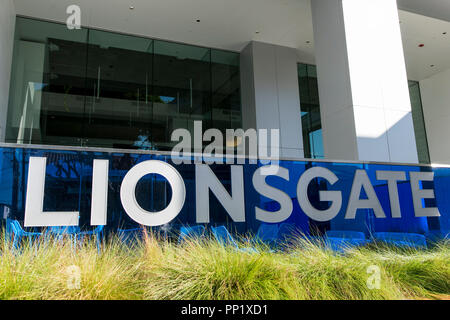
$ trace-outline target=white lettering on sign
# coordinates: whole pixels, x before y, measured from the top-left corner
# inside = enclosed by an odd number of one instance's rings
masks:
[[[310,169],[309,169],[300,177],[297,188],[297,194],[300,206],[305,213],[307,215],[312,219],[321,222],[329,221],[336,217],[342,206],[342,196],[340,191],[319,191],[320,201],[329,201],[333,203],[328,210],[319,210],[313,207],[308,197],[307,193],[308,187],[313,179],[320,178],[326,179],[333,186],[339,179],[335,174],[328,169],[321,167],[315,167]]]
[[[94,160],[93,169],[92,193],[91,216],[91,225],[93,226],[106,225],[107,219],[108,186],[109,160]]]
[[[420,185],[422,181],[427,181],[432,182],[434,179],[434,172],[410,172],[410,176],[411,186],[413,198],[413,203],[416,217],[439,217],[440,215],[438,208],[424,208],[423,201],[425,199],[434,199],[435,197],[434,190],[430,189],[422,189]]]
[[[179,172],[173,167],[167,163],[160,161],[150,160],[138,164],[129,171],[122,182],[120,194],[122,204],[127,214],[135,221],[142,225],[149,226],[158,226],[166,224],[175,219],[183,207],[186,196],[185,184]],[[143,209],[138,203],[136,196],[136,188],[137,184],[144,176],[150,174],[158,174],[167,179],[172,189],[172,197],[168,206],[163,210],[159,212],[149,212]]]
[[[406,180],[406,172],[386,171],[376,171],[377,180],[383,180],[388,182],[388,188],[390,201],[391,213],[392,218],[401,218],[400,201],[398,191],[398,182]]]
[[[174,220],[183,209],[186,198],[186,188],[182,176],[174,167],[163,161],[150,160],[135,165],[124,177],[120,191],[120,198],[125,212],[137,223],[147,226],[161,226]],[[195,168],[196,223],[210,223],[209,196],[213,194],[231,217],[234,222],[245,222],[245,195],[243,166],[235,165],[230,166],[231,193],[230,194],[208,164],[197,164]],[[43,211],[46,167],[46,157],[30,157],[29,163],[24,226],[29,227],[62,226],[78,226],[79,212],[47,212]],[[339,178],[329,169],[322,167],[314,167],[307,170],[300,176],[296,191],[297,200],[304,213],[313,220],[323,222],[332,220],[341,212],[343,201],[341,190],[319,190],[319,201],[331,203],[328,209],[320,210],[314,207],[308,196],[308,188],[314,179],[324,179],[335,189],[339,186]],[[255,206],[255,216],[257,220],[269,223],[279,223],[288,219],[294,210],[291,196],[269,184],[266,177],[273,176],[284,180],[286,184],[291,183],[289,169],[272,165],[273,171],[261,166],[254,173],[252,179],[254,190],[259,194],[280,204],[280,209],[272,212]],[[377,218],[387,218],[381,205],[374,188],[365,170],[356,170],[344,219],[355,219],[358,209],[372,209]],[[143,209],[139,204],[136,197],[136,186],[143,177],[150,174],[162,175],[168,182],[172,190],[172,198],[167,207],[159,212],[150,212]],[[91,210],[91,225],[106,225],[107,215],[109,160],[94,160],[93,167]],[[424,206],[424,199],[435,199],[434,189],[422,189],[422,181],[434,182],[434,174],[430,172],[409,172],[415,217],[440,217],[438,208]],[[401,212],[398,188],[398,181],[406,181],[406,172],[396,171],[376,171],[377,180],[387,182],[392,218],[401,218]],[[364,188],[367,198],[361,200],[361,192]]]
[[[291,198],[284,192],[267,184],[266,179],[268,175],[264,173],[264,166],[256,170],[253,176],[253,184],[256,191],[261,195],[276,201],[280,204],[280,208],[278,211],[272,212],[261,209],[257,207],[255,209],[256,219],[263,222],[270,223],[280,223],[288,219],[291,215],[293,211],[293,204]],[[289,169],[278,167],[276,169],[277,174],[272,174],[289,182]]]
[[[79,212],[43,212],[44,200],[45,177],[46,169],[46,163],[47,159],[43,157],[30,157],[28,172],[27,193],[26,197],[25,212],[24,225],[28,227],[63,226],[78,226]]]
[[[230,195],[223,185],[208,165],[196,165],[196,203],[197,223],[210,223],[209,196],[209,190],[213,193],[224,207],[228,214],[230,215],[234,222],[245,222],[245,209],[243,171],[243,166],[231,166],[231,188],[232,195]]]
[[[376,218],[387,218],[377,196],[368,176],[366,170],[356,170],[350,196],[349,202],[346,213],[345,219],[355,219],[356,213],[358,209],[371,209],[374,211]],[[363,187],[365,191],[368,199],[360,199],[361,191]]]

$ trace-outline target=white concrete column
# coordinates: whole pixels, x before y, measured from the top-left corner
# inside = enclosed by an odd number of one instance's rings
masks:
[[[421,81],[420,82],[420,87],[423,106],[423,111],[429,149],[431,163],[438,164],[450,164],[450,104],[450,68]]]
[[[241,53],[241,80],[243,125],[244,129],[280,129],[280,157],[304,158],[303,148],[301,118],[297,68],[297,55],[295,49],[258,42],[251,42]]]
[[[418,159],[408,87],[406,70],[399,23],[398,10],[396,0],[313,0],[312,6],[315,46],[325,150],[326,157],[332,159],[400,162],[417,163]]]
[[[15,19],[15,9],[13,0],[0,0],[0,142],[5,142],[5,136],[8,105],[12,60],[14,41]]]

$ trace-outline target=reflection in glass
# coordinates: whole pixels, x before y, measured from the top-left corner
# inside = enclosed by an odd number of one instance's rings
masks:
[[[206,48],[196,47],[163,41],[155,41],[154,48],[154,92],[155,98],[153,110],[153,138],[158,150],[170,150],[177,143],[171,142],[171,133],[176,129],[183,128],[190,131],[193,138],[194,121],[203,121],[204,128],[209,126],[211,121],[211,76],[210,72],[211,50]]]
[[[18,17],[16,23],[14,54],[7,132],[6,137],[7,142],[18,143],[80,145],[80,139],[82,135],[82,122],[84,110],[86,52],[87,30],[68,30],[66,26],[54,23],[37,21]]]
[[[153,41],[149,39],[134,37],[107,32],[91,30],[89,36],[87,79],[88,97],[86,101],[85,120],[84,118],[86,145],[99,147],[152,149],[151,138],[152,104],[151,97]]]
[[[218,50],[212,50],[211,54],[212,66],[212,115],[213,127],[219,129],[225,134],[225,129],[230,129],[241,128],[241,111],[240,88],[240,55],[236,53]]]
[[[409,81],[409,87],[411,102],[413,122],[414,124],[415,135],[418,153],[419,163],[430,164],[430,159],[428,145],[424,120],[422,102],[419,83],[414,81]]]
[[[241,111],[239,69],[239,53],[231,52],[150,39],[85,28],[81,30],[68,30],[66,25],[18,17],[16,23],[15,45],[6,141],[16,143],[103,147],[126,149],[169,150],[176,144],[171,142],[171,134],[175,129],[184,128],[193,133],[193,125],[196,120],[203,122],[203,130],[214,127],[224,130],[241,128]]]
[[[305,158],[324,158],[323,140],[322,131],[318,86],[316,68],[315,66],[303,64],[299,64],[298,67],[300,95],[303,138]]]

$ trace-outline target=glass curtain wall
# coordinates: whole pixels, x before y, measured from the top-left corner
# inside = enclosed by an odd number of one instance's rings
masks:
[[[409,87],[411,102],[413,122],[414,124],[415,135],[419,161],[421,163],[427,164],[431,163],[430,158],[427,138],[424,119],[422,102],[420,90],[419,82],[413,81],[409,81]]]
[[[211,52],[211,60],[212,66],[211,70],[212,100],[212,126],[223,131],[229,128],[241,128],[241,103],[240,80],[240,56],[236,54],[231,56],[228,52],[213,49]]]
[[[302,124],[305,158],[324,158],[324,154],[322,130],[320,110],[319,93],[316,66],[304,64],[298,64],[299,87],[300,93]],[[423,114],[423,109],[419,83],[414,81],[409,81],[409,88],[411,101],[412,111],[419,163],[429,164],[430,160],[427,139]]]
[[[6,138],[7,142],[18,143],[80,145],[83,134],[83,124],[86,88],[87,40],[89,32],[85,29],[79,30],[68,30],[65,25],[55,24],[26,19],[18,18],[16,26],[14,54]]]
[[[176,129],[182,128],[187,129],[191,134],[194,138],[194,121],[202,121],[204,128],[209,127],[211,123],[211,50],[207,48],[196,47],[163,41],[155,41],[154,62],[154,91],[156,98],[154,103],[153,138],[159,149],[171,149],[176,143],[171,142],[171,133]]]
[[[192,132],[194,120],[203,120],[203,128],[235,129],[241,127],[241,110],[239,68],[239,53],[212,49],[84,28],[80,30],[68,30],[66,25],[18,17],[16,23],[15,45],[6,141],[11,143],[101,147],[135,149],[170,150],[175,143],[171,143],[171,134],[175,129],[184,128]]]
[[[137,147],[150,149],[152,146],[151,141],[152,103],[151,99],[153,44],[152,39],[140,38],[94,30],[89,31],[88,58],[86,76],[87,94],[86,98],[84,124],[84,144],[89,145],[116,148],[124,148]]]
[[[301,108],[302,127],[305,158],[318,159],[324,158],[324,154],[320,108],[318,85],[316,67],[312,65],[300,64],[298,66],[299,83]]]

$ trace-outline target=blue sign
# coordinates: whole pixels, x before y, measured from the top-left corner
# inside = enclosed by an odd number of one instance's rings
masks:
[[[214,164],[173,164],[170,155],[145,152],[127,153],[99,151],[73,151],[32,148],[4,147],[0,149],[0,202],[10,208],[9,217],[24,221],[24,226],[77,225],[88,228],[93,225],[106,225],[110,230],[136,227],[140,225],[177,230],[180,226],[197,224],[226,225],[239,233],[256,232],[261,223],[272,224],[290,223],[306,234],[320,233],[331,230],[364,232],[367,236],[376,232],[394,232],[419,233],[434,238],[448,235],[450,228],[450,168],[417,165],[375,164],[316,161],[279,161],[274,171],[261,172],[268,167],[261,163],[246,163],[242,165]]]

